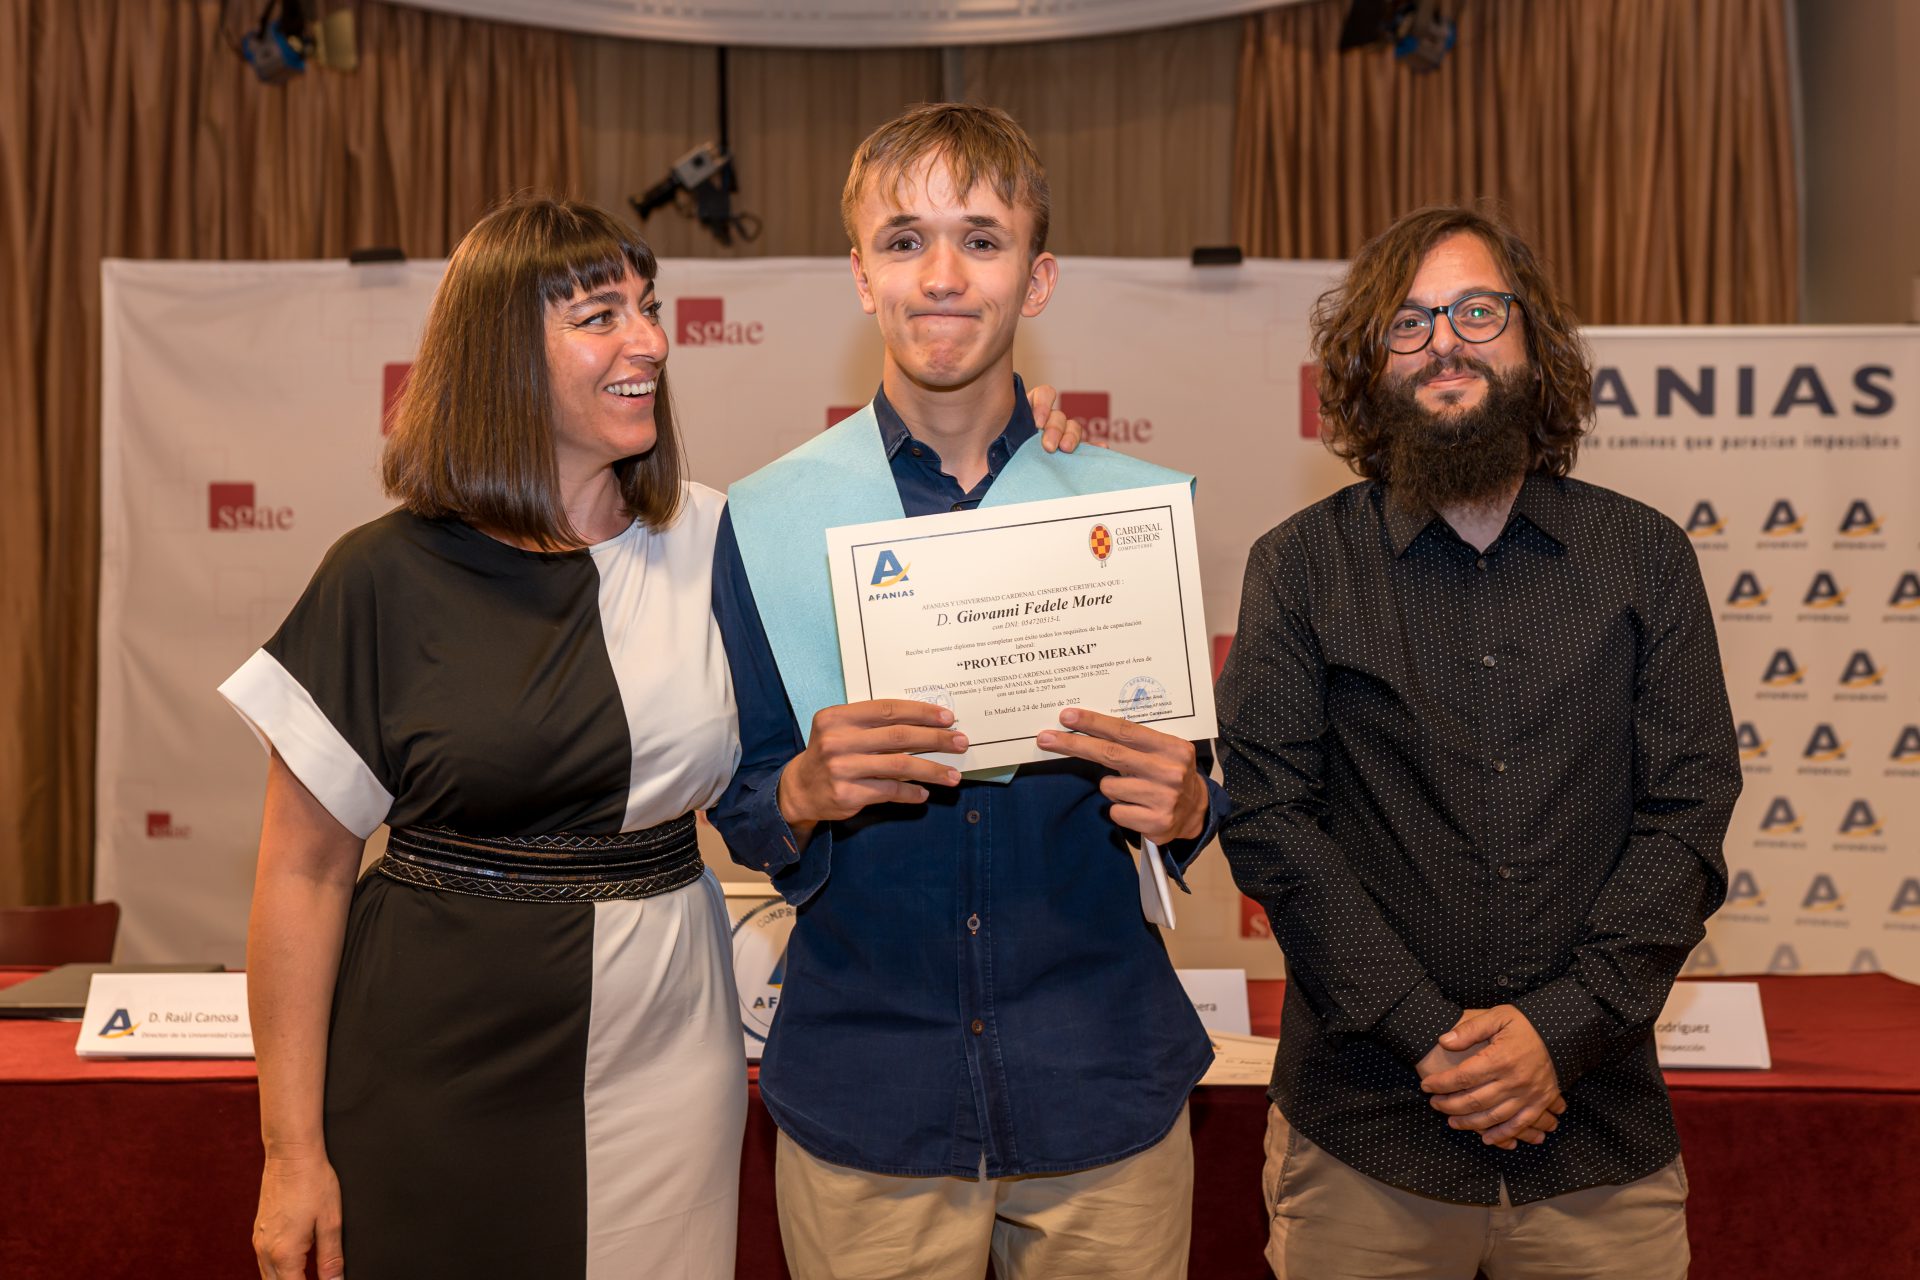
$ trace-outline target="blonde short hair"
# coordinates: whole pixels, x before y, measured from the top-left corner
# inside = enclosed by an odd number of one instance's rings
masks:
[[[842,220],[852,246],[860,249],[855,221],[857,207],[871,185],[897,204],[901,186],[909,172],[924,160],[935,156],[947,162],[955,191],[963,196],[984,180],[1008,206],[1023,208],[1034,218],[1029,252],[1036,257],[1045,250],[1050,218],[1050,189],[1032,139],[1008,113],[997,108],[957,103],[919,104],[875,130],[857,147],[841,199]]]

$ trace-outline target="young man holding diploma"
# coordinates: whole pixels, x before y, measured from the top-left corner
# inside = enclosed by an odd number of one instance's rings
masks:
[[[1022,767],[1016,778],[972,779],[914,753],[964,752],[967,727],[940,706],[891,698],[846,705],[831,614],[823,530],[836,526],[1162,483],[1185,477],[1106,451],[1043,453],[1011,355],[1016,325],[1046,307],[1059,267],[1045,249],[1048,185],[1030,141],[1011,118],[993,109],[947,104],[918,107],[879,129],[857,150],[843,199],[856,292],[886,342],[883,385],[868,408],[733,487],[716,549],[714,602],[741,707],[742,764],[712,816],[738,861],[766,872],[796,912],[782,1001],[762,1062],[762,1094],[780,1130],[776,1185],[786,1257],[798,1280],[979,1280],[991,1251],[1001,1280],[1185,1276],[1191,1215],[1191,1153],[1184,1101],[1212,1057],[1207,1039],[1142,908],[1129,843],[1153,840],[1176,880],[1211,838],[1226,806],[1190,742],[1081,707],[1036,741],[1060,759]]]

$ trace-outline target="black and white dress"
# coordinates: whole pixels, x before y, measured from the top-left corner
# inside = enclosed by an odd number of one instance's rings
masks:
[[[345,1255],[357,1280],[394,1276],[731,1278],[746,1084],[724,903],[711,872],[656,897],[590,902],[503,901],[366,874],[354,894],[336,990],[326,1073],[325,1138],[342,1186]],[[636,524],[610,540],[572,553],[533,553],[505,545],[460,522],[394,512],[348,534],[333,547],[281,628],[220,690],[340,823],[363,838],[383,823],[493,837],[630,832],[666,823],[716,800],[740,756],[733,691],[710,603],[711,560],[722,495],[691,484],[680,516],[663,532]]]

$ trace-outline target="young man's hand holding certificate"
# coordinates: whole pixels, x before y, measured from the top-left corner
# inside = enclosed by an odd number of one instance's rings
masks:
[[[1133,729],[1136,724],[1185,740],[1208,740],[1216,730],[1189,485],[1166,485],[829,529],[827,539],[848,703],[893,697],[945,708],[967,744],[965,751],[923,753],[926,760],[976,774],[1069,755],[1117,768],[1101,787],[1119,808],[1151,780],[1122,775],[1152,771],[1153,761],[1134,759],[1131,771],[1118,766],[1153,737]],[[1150,896],[1167,904],[1163,883]],[[1156,856],[1143,862],[1164,877]]]

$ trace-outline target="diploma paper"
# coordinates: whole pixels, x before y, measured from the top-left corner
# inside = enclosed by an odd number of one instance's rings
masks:
[[[949,707],[971,743],[966,754],[928,756],[966,771],[1061,758],[1034,745],[1038,731],[1060,728],[1059,711],[1072,705],[1144,723],[1177,737],[1208,740],[1216,731],[1189,485],[1180,483],[829,529],[826,533],[848,702],[897,696]]]

